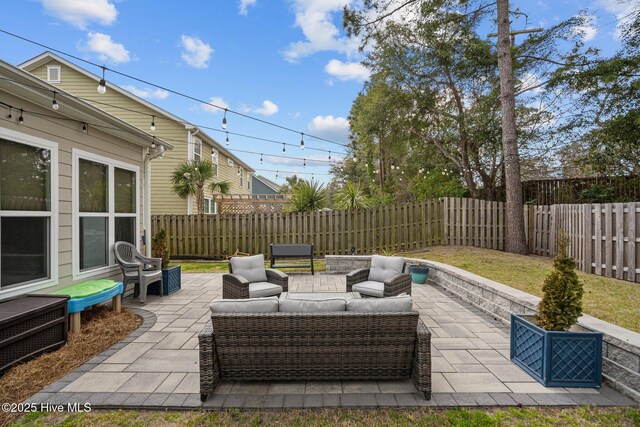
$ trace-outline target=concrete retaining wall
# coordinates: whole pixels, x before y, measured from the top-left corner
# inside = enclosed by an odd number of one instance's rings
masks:
[[[527,314],[535,313],[540,298],[452,266],[431,261],[405,258],[408,263],[420,262],[429,266],[430,270],[427,283],[440,286],[503,322],[510,325],[510,313]],[[611,387],[640,402],[640,334],[628,330],[585,314],[578,320],[581,324],[604,333],[603,350],[603,377]],[[345,274],[357,268],[369,268],[371,256],[325,256],[327,273]]]

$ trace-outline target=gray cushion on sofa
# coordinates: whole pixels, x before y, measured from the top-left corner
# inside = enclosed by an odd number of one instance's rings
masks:
[[[352,286],[352,291],[361,293],[366,295],[380,298],[384,296],[384,282],[372,281],[368,281],[361,282]]]
[[[371,261],[371,265],[368,280],[382,282],[399,273],[403,273],[404,264],[405,260],[401,257],[393,257],[373,255]]]
[[[230,261],[232,273],[246,278],[250,282],[267,282],[266,270],[264,263],[264,257],[263,253],[258,255],[245,257],[232,257]]]
[[[346,311],[363,312],[408,312],[412,311],[412,301],[410,296],[405,294],[391,297],[372,299],[369,298],[365,299],[349,299],[346,303]]]
[[[336,311],[345,311],[345,299],[341,298],[329,298],[325,299],[281,299],[279,302],[279,312],[299,312],[310,313]]]
[[[267,282],[255,282],[249,284],[249,297],[252,298],[265,297],[282,294],[283,290],[282,286],[275,284]]]
[[[212,313],[232,312],[233,313],[253,313],[276,312],[278,311],[278,300],[276,296],[268,298],[230,299],[221,299],[212,301],[210,308]]]

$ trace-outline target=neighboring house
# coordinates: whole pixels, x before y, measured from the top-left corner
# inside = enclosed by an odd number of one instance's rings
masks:
[[[0,299],[33,291],[44,292],[92,279],[121,277],[113,256],[112,246],[115,241],[129,241],[142,250],[144,235],[150,231],[149,186],[150,162],[172,146],[96,107],[68,95],[63,91],[5,62],[0,60]],[[54,89],[59,109],[51,108]]]
[[[260,175],[253,175],[252,180],[253,183],[252,188],[252,194],[256,195],[267,194],[278,194],[280,189],[279,185],[275,183]]]
[[[101,78],[74,64],[50,52],[46,52],[18,66],[35,76],[75,95],[144,131],[150,131],[151,122],[155,123],[155,130],[150,133],[173,144],[175,148],[170,156],[153,164],[151,209],[153,214],[188,214],[197,213],[195,196],[183,200],[172,190],[171,175],[181,161],[203,158],[211,159],[217,174],[213,181],[230,181],[230,194],[251,194],[251,176],[255,170],[227,150],[202,130],[182,119],[108,81],[107,77],[106,93],[100,95],[96,89]],[[205,204],[205,213],[217,213],[213,194],[207,194]]]

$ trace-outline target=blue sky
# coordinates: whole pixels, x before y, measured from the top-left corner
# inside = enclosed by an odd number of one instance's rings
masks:
[[[342,143],[348,143],[348,115],[352,103],[367,77],[367,71],[358,62],[362,59],[357,42],[346,38],[341,27],[343,6],[356,0],[191,0],[187,2],[126,0],[28,0],[0,15],[0,28],[10,31],[120,71],[255,117]],[[520,0],[512,3],[528,14],[528,27],[548,26],[585,10],[593,17],[592,24],[584,28],[585,42],[611,52],[619,45],[616,31],[619,20],[640,5],[640,0],[619,1],[615,0],[552,0],[528,1]],[[264,153],[264,164],[259,163],[260,155],[236,153],[255,168],[304,172],[309,179],[314,172],[316,179],[327,181],[327,163],[313,163],[314,158],[326,160],[329,154],[287,146],[287,155],[308,159],[306,168],[302,168],[302,160],[269,159],[268,154],[282,154],[282,146],[231,135],[229,148]],[[107,79],[140,95],[163,108],[196,124],[219,128],[223,116],[219,111],[116,75],[107,75]],[[230,114],[228,130],[299,145],[301,136]],[[0,58],[15,65],[40,53],[43,49],[0,34]],[[333,151],[332,158],[337,158],[343,147],[305,137],[306,146]],[[224,134],[207,130],[211,136],[224,143]],[[514,29],[524,28],[527,23],[522,18],[513,24]],[[78,64],[97,74],[101,71],[85,64]],[[275,180],[275,172],[257,172]]]

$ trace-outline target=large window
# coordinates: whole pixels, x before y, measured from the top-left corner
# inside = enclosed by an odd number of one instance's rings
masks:
[[[217,150],[213,149],[211,155],[211,159],[213,167],[214,175],[216,178],[218,175],[218,170],[219,154]]]
[[[27,285],[48,284],[57,279],[57,150],[55,144],[1,128],[0,133],[0,292]]]
[[[78,278],[85,274],[90,275],[97,270],[109,268],[115,263],[110,249],[116,241],[127,241],[137,246],[137,221],[138,197],[137,192],[138,168],[96,155],[74,150],[74,164],[77,171],[75,185],[78,203],[73,212],[77,217],[76,241],[74,259],[74,275]]]
[[[194,148],[194,160],[201,160],[202,152],[202,142],[201,140],[197,138],[193,138]]]
[[[207,214],[216,214],[217,212],[217,205],[215,201],[211,198],[205,198],[204,203],[204,213]]]

